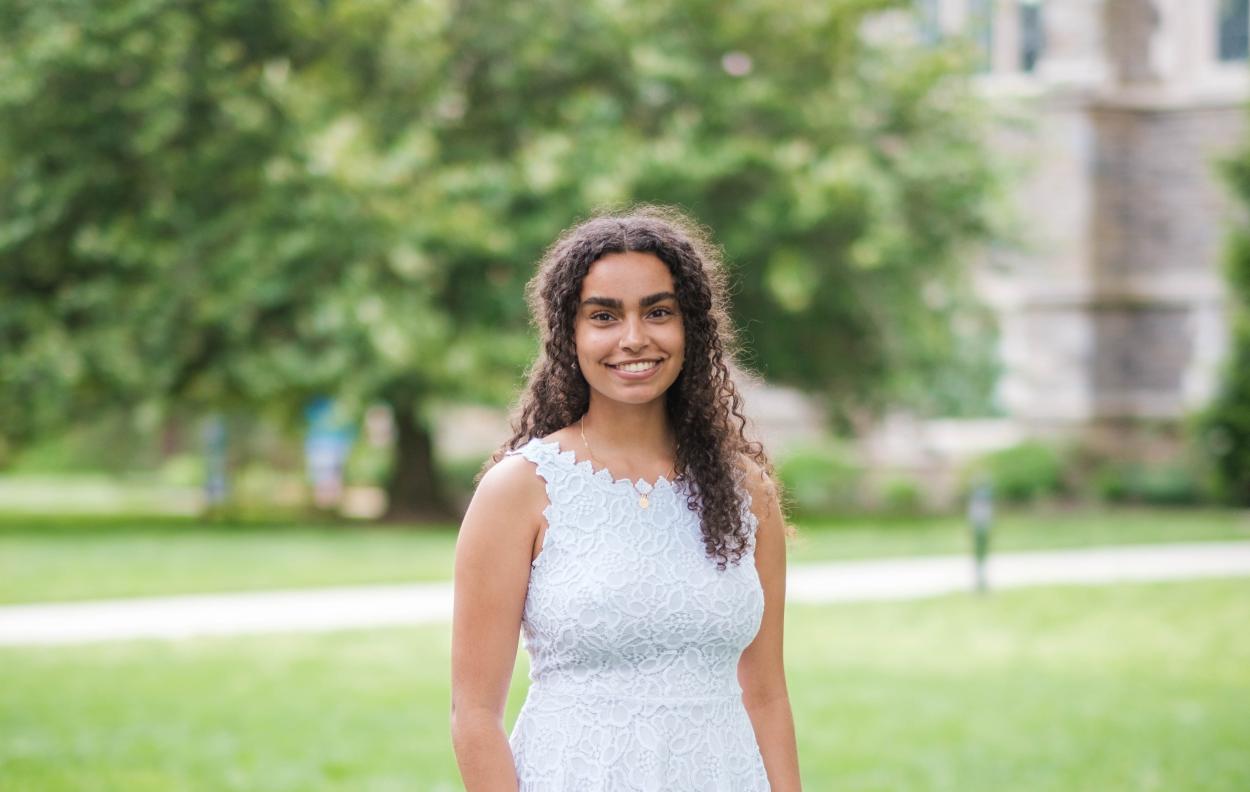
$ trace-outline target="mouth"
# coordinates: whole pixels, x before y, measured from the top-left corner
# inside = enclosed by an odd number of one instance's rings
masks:
[[[632,361],[615,364],[604,364],[611,368],[618,371],[632,373],[640,373],[649,371],[658,366],[661,361],[657,359],[652,360]]]

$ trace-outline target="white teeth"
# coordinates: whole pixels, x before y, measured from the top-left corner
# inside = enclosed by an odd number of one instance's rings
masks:
[[[631,372],[641,372],[651,369],[658,363],[652,360],[651,362],[641,362],[617,365],[616,367],[620,370]]]

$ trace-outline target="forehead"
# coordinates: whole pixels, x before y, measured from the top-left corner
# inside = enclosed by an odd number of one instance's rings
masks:
[[[651,294],[675,291],[673,279],[668,267],[652,253],[629,252],[608,254],[593,263],[582,283],[580,299],[584,300],[590,296],[614,298],[629,302]]]

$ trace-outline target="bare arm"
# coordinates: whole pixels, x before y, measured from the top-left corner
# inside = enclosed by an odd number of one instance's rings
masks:
[[[795,732],[783,665],[783,630],[786,564],[785,528],[774,485],[753,465],[748,481],[753,510],[759,522],[756,538],[755,561],[765,600],[762,623],[758,634],[742,655],[738,672],[744,702],[755,732],[771,788],[775,792],[796,792],[801,789]]]
[[[452,665],[451,728],[454,751],[467,792],[514,792],[518,789],[514,761],[504,730],[503,716],[516,655],[521,617],[528,583],[532,551],[546,501],[545,489],[528,461],[517,455],[503,460],[484,475],[463,520],[456,545],[452,637]]]

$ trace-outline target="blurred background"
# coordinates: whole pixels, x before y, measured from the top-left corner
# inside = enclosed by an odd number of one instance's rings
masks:
[[[508,410],[538,349],[522,291],[546,245],[595,209],[647,201],[681,206],[710,229],[730,265],[747,411],[778,466],[794,527],[786,652],[805,782],[811,790],[1244,790],[1250,787],[1250,577],[1250,71],[1250,0],[532,0],[0,0],[0,668],[0,778],[6,790],[460,789],[448,736],[449,586],[456,527],[483,461],[507,436]],[[521,652],[507,718],[510,727],[527,684]]]

